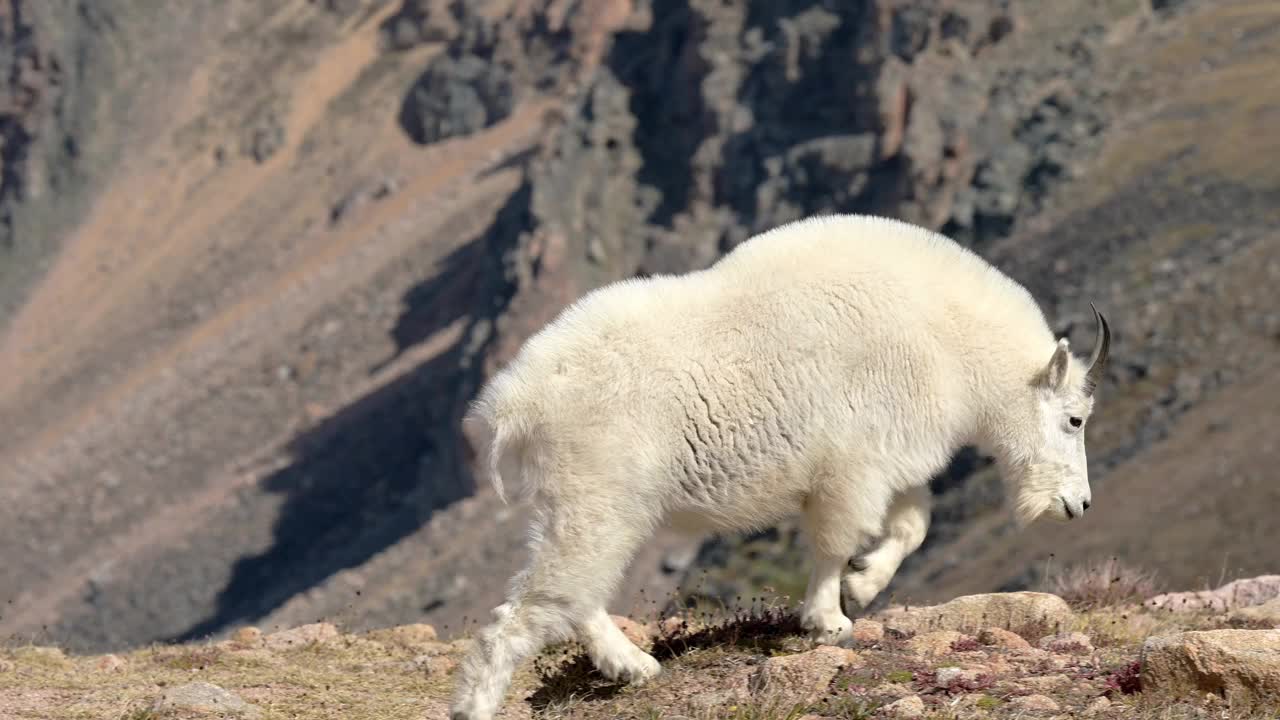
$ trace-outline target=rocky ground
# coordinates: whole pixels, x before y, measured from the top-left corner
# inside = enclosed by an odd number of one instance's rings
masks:
[[[354,632],[425,619],[449,637],[485,614],[523,558],[524,511],[475,486],[457,418],[479,383],[561,308],[589,289],[618,278],[704,267],[751,233],[814,211],[876,211],[916,220],[968,242],[1032,287],[1056,328],[1087,347],[1089,299],[1113,318],[1116,360],[1089,437],[1097,508],[1071,528],[1037,527],[1013,540],[985,459],[966,456],[934,484],[939,499],[929,540],[884,597],[932,603],[957,594],[1043,586],[1046,568],[1117,554],[1157,569],[1170,587],[1195,587],[1276,570],[1274,395],[1280,334],[1274,289],[1280,276],[1279,74],[1280,8],[1272,1],[1012,0],[813,2],[450,0],[201,0],[164,12],[148,0],[0,2],[0,565],[0,636],[94,653],[329,619]],[[614,610],[629,613],[679,585],[713,601],[796,589],[804,541],[785,525],[753,538],[716,538],[700,546],[660,535],[637,561]]]
[[[812,646],[788,609],[762,597],[730,614],[705,612],[614,618],[621,630],[660,659],[664,672],[644,686],[615,685],[599,675],[574,643],[552,646],[521,667],[500,717],[779,720],[831,718],[1266,718],[1280,711],[1280,575],[1242,580],[1212,596],[1190,593],[1143,600],[1127,575],[1121,588],[1104,576],[1100,587],[1077,578],[1063,587],[1072,604],[1055,594],[1025,592],[963,596],[934,607],[895,606],[855,622],[852,639],[837,646]],[[198,718],[445,718],[456,666],[471,641],[467,636],[443,642],[430,625],[397,626],[368,632],[344,632],[328,622],[265,633],[250,625],[224,641],[152,646],[120,654],[73,656],[56,647],[24,645],[0,649],[0,718],[101,718],[151,720]]]

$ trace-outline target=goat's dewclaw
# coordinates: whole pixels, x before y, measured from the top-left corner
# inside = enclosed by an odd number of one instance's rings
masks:
[[[579,299],[525,343],[514,359],[484,386],[462,423],[499,498],[506,499],[508,481],[532,504],[531,559],[459,668],[452,713],[455,719],[490,720],[501,705],[515,668],[553,639],[576,637],[606,675],[644,681],[662,668],[623,634],[605,610],[628,564],[655,528],[668,523],[692,534],[760,529],[790,516],[800,516],[814,550],[800,622],[817,637],[833,643],[849,640],[852,625],[841,609],[842,594],[863,608],[878,596],[927,534],[931,507],[930,482],[965,445],[996,458],[1020,526],[1045,515],[1063,521],[1080,517],[1093,503],[1086,468],[1085,429],[1109,357],[1110,326],[1095,309],[1096,337],[1088,361],[1074,356],[1066,338],[1057,338],[1028,290],[968,249],[923,227],[885,218],[845,215],[800,220],[754,236],[704,271],[625,280],[598,289]],[[862,553],[856,572],[848,572],[848,558]]]

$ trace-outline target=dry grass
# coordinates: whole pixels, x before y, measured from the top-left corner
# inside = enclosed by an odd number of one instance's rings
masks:
[[[1126,564],[1113,557],[1106,560],[1072,566],[1050,576],[1045,583],[1044,591],[1060,596],[1077,611],[1139,603],[1160,592],[1160,585],[1154,572]]]
[[[413,666],[414,651],[348,636],[332,643],[276,652],[258,648],[238,648],[228,644],[196,644],[172,647],[152,646],[121,656],[125,665],[113,670],[100,668],[98,657],[65,657],[37,648],[19,648],[0,653],[0,667],[8,660],[13,668],[0,674],[0,717],[58,717],[73,720],[140,720],[151,716],[149,709],[165,689],[196,681],[206,681],[236,693],[263,710],[264,718],[346,718],[357,720],[380,718],[421,718],[425,699],[446,697],[448,677],[431,677]]]

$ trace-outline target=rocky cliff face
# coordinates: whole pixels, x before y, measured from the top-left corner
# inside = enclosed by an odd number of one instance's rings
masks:
[[[1178,417],[1269,366],[1279,328],[1261,290],[1274,282],[1275,170],[1260,162],[1277,135],[1261,121],[1280,101],[1266,63],[1276,12],[1266,4],[1096,2],[1083,9],[1032,0],[715,2],[708,0],[326,0],[273,9],[249,2],[193,3],[183,16],[139,0],[85,4],[0,2],[1,229],[0,307],[0,422],[14,429],[0,440],[7,501],[0,509],[0,547],[21,557],[0,571],[0,585],[24,588],[0,621],[3,632],[47,632],[78,647],[100,648],[327,617],[363,627],[422,618],[453,628],[491,608],[523,554],[523,507],[503,507],[474,484],[458,418],[477,386],[562,308],[590,289],[624,277],[701,269],[754,233],[815,212],[893,214],[947,232],[998,261],[1042,298],[1054,328],[1088,344],[1087,300],[1097,300],[1116,320],[1119,354],[1090,444],[1101,498],[1112,469],[1170,441]],[[1034,583],[1041,557],[1027,549],[1010,565],[997,485],[983,459],[966,454],[934,485],[940,499],[928,546],[904,567],[899,588],[929,597]],[[637,561],[618,609],[704,576],[721,599],[767,587],[794,593],[804,540],[785,525],[751,539],[717,538],[695,550],[663,536]],[[1190,532],[1173,544],[1237,546]]]

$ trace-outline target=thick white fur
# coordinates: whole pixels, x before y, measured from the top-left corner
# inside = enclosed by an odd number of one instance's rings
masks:
[[[529,566],[512,580],[507,602],[497,608],[459,672],[452,718],[489,720],[500,705],[515,666],[547,643],[578,636],[603,674],[641,683],[661,668],[613,627],[604,609],[634,551],[662,523],[700,531],[741,531],[765,527],[787,516],[801,515],[814,550],[812,575],[803,610],[803,620],[821,642],[845,639],[851,624],[840,608],[841,576],[848,560],[880,535],[885,539],[843,583],[847,593],[863,607],[885,587],[904,557],[920,546],[929,525],[929,481],[962,445],[973,444],[996,457],[1023,524],[1046,512],[1064,520],[1090,501],[1082,429],[1068,425],[1068,416],[1088,417],[1093,401],[1079,390],[1085,368],[1054,336],[1030,293],[977,256],[941,235],[899,221],[865,216],[823,216],[788,224],[752,238],[705,271],[616,282],[583,297],[525,344],[518,356],[483,389],[464,423],[485,446],[491,480],[501,495],[505,482],[519,478],[535,510]]]

